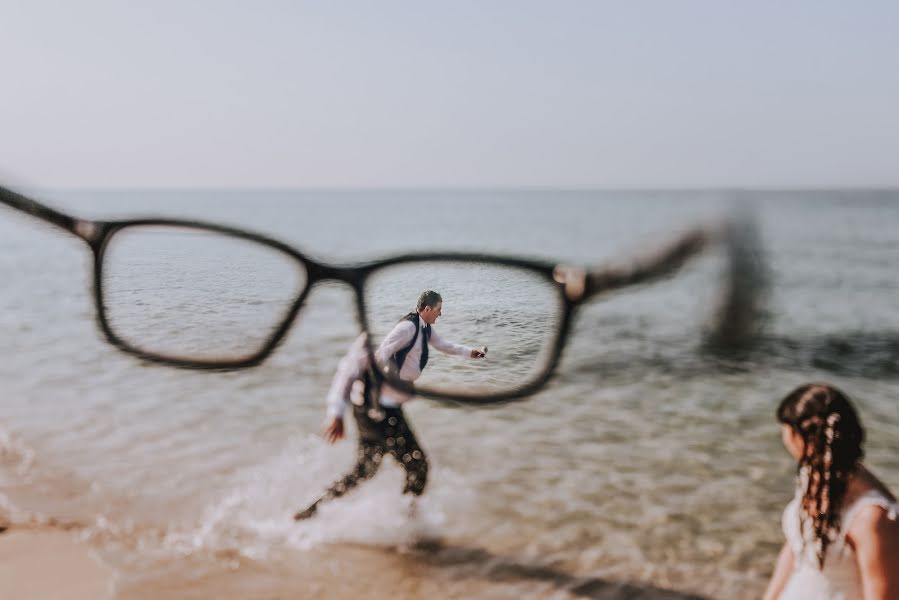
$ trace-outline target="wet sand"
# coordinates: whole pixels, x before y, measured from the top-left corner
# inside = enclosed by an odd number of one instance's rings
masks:
[[[0,521],[0,596],[0,600],[97,600],[111,597],[114,590],[114,578],[113,571],[97,559],[89,545],[79,542],[72,532],[50,527],[11,527],[4,529],[5,525]]]
[[[290,559],[259,562],[234,557],[233,563],[212,569],[191,557],[184,557],[169,577],[125,580],[118,591],[121,598],[131,600],[154,600],[158,598],[176,598],[180,600],[204,600],[208,598],[240,598],[244,600],[266,600],[277,597],[316,600],[367,598],[385,599],[430,598],[496,600],[510,598],[543,598],[557,600],[611,600],[622,598],[637,600],[707,600],[704,596],[642,583],[633,583],[598,577],[578,576],[544,562],[524,559],[513,555],[495,554],[482,548],[430,542],[408,547],[379,547],[347,544],[320,547],[309,553],[292,553]]]

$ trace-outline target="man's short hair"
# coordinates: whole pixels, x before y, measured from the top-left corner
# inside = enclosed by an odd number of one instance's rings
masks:
[[[435,291],[429,290],[424,292],[419,296],[416,307],[418,311],[422,311],[426,306],[432,308],[432,309],[442,302],[442,297]]]

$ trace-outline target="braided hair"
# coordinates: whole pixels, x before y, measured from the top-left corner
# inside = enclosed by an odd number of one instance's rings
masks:
[[[819,567],[823,568],[827,547],[840,529],[840,515],[849,477],[864,454],[863,448],[864,434],[858,415],[847,396],[835,387],[825,384],[807,384],[797,388],[784,398],[777,410],[777,420],[788,425],[801,436],[805,447],[797,467],[800,485],[805,487],[801,501],[800,521],[802,532],[810,528],[813,534]]]

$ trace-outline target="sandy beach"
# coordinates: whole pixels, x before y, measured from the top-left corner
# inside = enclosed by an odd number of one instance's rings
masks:
[[[47,527],[11,527],[0,532],[0,600],[95,600],[111,597],[114,587],[113,571],[99,560],[88,544],[79,542],[73,532]],[[0,530],[5,526],[0,522]]]

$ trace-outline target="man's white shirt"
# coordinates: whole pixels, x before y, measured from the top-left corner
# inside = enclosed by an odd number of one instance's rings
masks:
[[[354,342],[347,353],[340,361],[327,397],[327,416],[343,416],[348,401],[355,394],[361,394],[361,385],[354,386],[362,377],[369,365],[368,355],[366,349],[366,334],[361,334]],[[409,345],[415,333],[416,323],[404,319],[394,327],[375,352],[375,359],[378,365],[386,365],[395,353]],[[399,374],[401,380],[413,382],[421,376],[420,362],[426,323],[419,317],[418,336],[407,354]],[[471,357],[472,347],[447,341],[440,337],[432,325],[429,343],[431,347],[446,354]],[[381,389],[380,404],[386,407],[396,407],[410,399],[411,395],[384,384]]]

